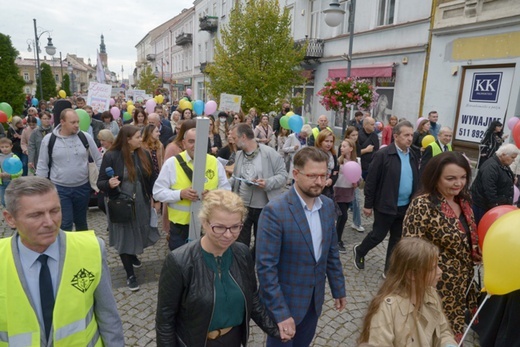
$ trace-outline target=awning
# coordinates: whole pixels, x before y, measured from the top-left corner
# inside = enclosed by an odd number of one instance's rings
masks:
[[[389,63],[385,64],[361,66],[351,67],[351,76],[354,77],[368,78],[371,77],[392,77],[393,73],[394,63]],[[347,68],[341,68],[339,69],[328,69],[328,78],[346,78],[347,74]]]

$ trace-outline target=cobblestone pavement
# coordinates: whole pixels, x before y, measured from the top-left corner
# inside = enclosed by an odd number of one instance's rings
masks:
[[[361,242],[363,238],[371,228],[372,220],[363,218],[363,226],[368,230],[363,233],[359,233],[350,228],[350,220],[342,237],[348,252],[340,255],[346,281],[347,303],[346,310],[340,313],[333,308],[333,300],[327,287],[326,297],[322,314],[319,321],[313,346],[356,346],[356,340],[359,334],[368,303],[374,295],[382,281],[381,275],[383,271],[386,248],[386,241],[371,251],[365,258],[365,270],[361,271],[357,270],[353,264],[352,246],[356,243]],[[114,293],[122,319],[126,342],[126,346],[155,346],[155,317],[158,281],[163,261],[168,251],[164,235],[153,247],[148,247],[140,257],[143,266],[135,271],[140,287],[140,291],[132,292],[127,289],[125,273],[119,258],[113,248],[107,248],[108,254],[108,261],[111,273]],[[105,216],[100,210],[90,208],[88,215],[89,227],[108,243],[107,223]],[[265,334],[251,321],[252,326],[249,347],[265,346]],[[0,232],[0,238],[12,235],[13,231],[3,223]],[[463,346],[479,346],[472,332]]]

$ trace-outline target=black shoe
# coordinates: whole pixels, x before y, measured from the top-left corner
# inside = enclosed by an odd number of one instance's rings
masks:
[[[136,256],[132,263],[133,267],[136,268],[140,268],[142,265],[142,263]]]
[[[339,253],[346,253],[347,251],[345,247],[343,242],[341,241],[339,241],[338,244]]]
[[[132,291],[138,291],[140,288],[138,284],[137,280],[135,276],[130,276],[127,280],[127,284],[129,289]]]
[[[360,245],[358,244],[357,244],[353,246],[354,262],[355,267],[359,270],[363,270],[364,268],[364,257],[362,257],[358,256],[357,251],[357,247]]]

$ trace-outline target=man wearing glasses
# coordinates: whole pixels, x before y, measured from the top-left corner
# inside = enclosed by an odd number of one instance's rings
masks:
[[[339,257],[337,234],[335,230],[335,212],[333,200],[321,195],[327,176],[328,156],[322,151],[314,147],[305,147],[295,155],[293,172],[294,186],[279,198],[271,202],[264,207],[259,223],[256,261],[261,299],[278,325],[281,333],[281,340],[268,337],[266,347],[281,346],[285,347],[298,346],[309,346],[314,336],[318,319],[321,313],[325,294],[325,279],[328,278],[335,307],[339,312],[346,306],[345,282]]]

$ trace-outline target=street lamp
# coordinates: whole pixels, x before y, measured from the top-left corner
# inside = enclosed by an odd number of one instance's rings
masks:
[[[345,12],[341,7],[338,0],[332,0],[332,3],[329,4],[329,8],[325,9],[323,12],[325,15],[325,21],[328,26],[335,27],[342,23]],[[354,26],[355,16],[355,12],[356,0],[350,0],[349,5],[349,48],[347,60],[347,78],[351,76],[351,66],[353,50]],[[344,134],[346,129],[347,115],[347,107],[344,107],[343,123],[343,127],[342,134]]]
[[[37,24],[36,19],[33,18],[35,39],[33,43],[34,48],[36,53],[37,69],[37,75],[38,79],[40,96],[40,100],[44,99],[43,98],[43,94],[42,81],[40,67],[39,53],[40,53],[39,45],[39,41],[42,35],[46,32],[49,36],[48,39],[48,43],[45,47],[47,54],[54,56],[56,52],[56,48],[53,44],[50,35],[50,31],[46,30],[42,31],[38,36],[37,28]],[[29,44],[28,51],[31,52]]]

